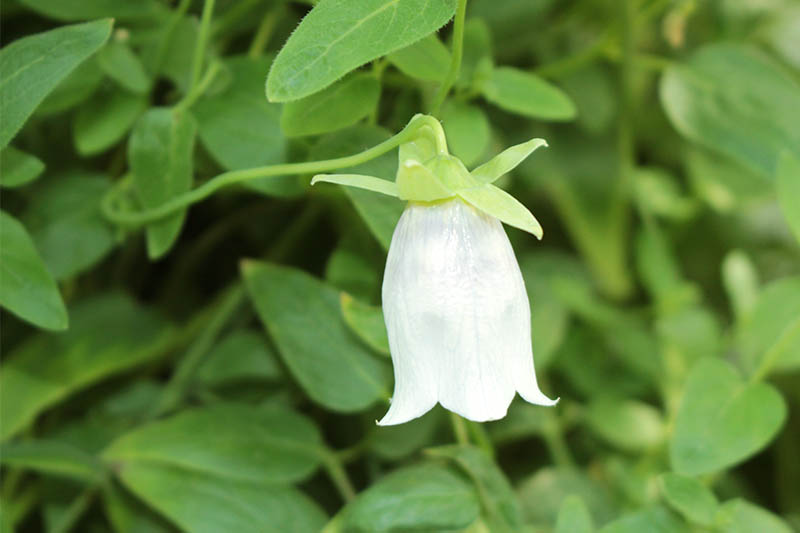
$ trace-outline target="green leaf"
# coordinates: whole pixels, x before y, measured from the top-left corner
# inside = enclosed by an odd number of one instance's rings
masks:
[[[107,483],[102,488],[103,505],[105,514],[113,528],[113,531],[121,533],[170,533],[172,529],[168,522],[147,508],[145,504],[123,489],[119,484]]]
[[[293,488],[269,486],[263,484],[209,475],[202,472],[182,469],[168,464],[141,462],[125,464],[119,473],[121,482],[142,500],[165,516],[182,530],[191,533],[217,533],[223,531],[234,531],[238,533],[283,533],[289,531],[300,533],[318,533],[326,521],[325,513],[311,500],[301,492]]]
[[[490,77],[482,87],[483,94],[490,102],[507,111],[527,117],[538,119],[556,121],[570,121],[576,116],[576,108],[567,95],[560,89],[534,74],[511,67],[498,67],[493,70]]]
[[[737,320],[741,321],[751,314],[756,304],[759,294],[759,282],[756,267],[746,253],[741,250],[731,250],[724,258],[722,264],[722,281],[726,291]]]
[[[693,200],[685,197],[681,194],[676,177],[664,169],[657,167],[637,167],[634,172],[634,179],[636,198],[641,208],[652,214],[678,220],[687,220],[695,214],[698,206]]]
[[[388,426],[376,427],[374,432],[368,440],[370,450],[382,458],[388,460],[399,460],[411,454],[431,442],[442,421],[443,410],[435,409],[422,416],[403,424]]]
[[[454,100],[450,100],[445,103],[441,113],[442,123],[452,153],[457,157],[462,160],[465,165],[470,166],[476,162],[487,150],[491,135],[491,129],[488,119],[482,109],[474,105]]]
[[[4,148],[20,129],[42,100],[73,70],[102,46],[111,34],[112,20],[99,20],[88,23],[62,27],[46,32],[21,38],[4,47],[0,51],[0,114],[3,118],[0,128],[0,148]]]
[[[155,0],[139,0],[132,2],[125,0],[83,0],[79,2],[66,3],[60,0],[21,0],[18,2],[43,15],[57,20],[72,21],[111,17],[122,19],[141,19],[164,14],[164,8]]]
[[[376,177],[356,174],[317,174],[311,181],[312,186],[319,182],[332,183],[374,192],[397,198],[399,194],[397,185],[393,182]]]
[[[45,167],[44,163],[35,156],[24,152],[12,146],[7,146],[0,151],[0,186],[8,188],[13,188],[25,185],[33,181],[44,171]]]
[[[687,150],[685,156],[685,165],[691,185],[696,195],[717,211],[724,212],[729,212],[737,208],[756,205],[769,197],[772,189],[771,178],[763,176],[731,158],[700,147],[694,146]]]
[[[311,399],[335,411],[348,412],[360,410],[389,395],[386,390],[386,367],[348,329],[341,317],[338,291],[301,271],[266,263],[246,262],[242,268],[244,279],[251,299],[262,322],[275,342],[289,370]]]
[[[669,505],[679,512],[689,521],[704,526],[711,526],[718,507],[718,502],[711,490],[694,478],[672,473],[665,473],[659,479],[663,496]]]
[[[278,54],[267,79],[267,96],[271,101],[282,102],[299,99],[323,89],[352,70],[372,60],[409,45],[434,32],[448,22],[455,12],[456,0],[366,0],[354,3],[343,0],[322,0],[309,12]]]
[[[539,239],[544,235],[540,224],[525,206],[505,191],[491,184],[487,184],[479,187],[457,191],[458,196],[481,211],[500,220],[504,223],[530,233]]]
[[[766,533],[790,533],[794,530],[783,520],[774,514],[760,507],[741,499],[736,499],[723,503],[715,519],[716,530],[725,533],[747,533],[751,532]]]
[[[755,370],[764,360],[770,359],[773,371],[786,371],[800,368],[800,277],[795,276],[776,280],[764,287],[759,295],[751,314],[745,318],[739,326],[738,339],[744,361],[751,370]]]
[[[485,21],[481,18],[474,16],[469,16],[464,24],[463,55],[458,83],[459,87],[471,88],[475,86],[480,86],[483,82],[482,76],[489,74],[492,68],[492,47],[490,30]]]
[[[195,377],[202,384],[214,387],[249,382],[277,381],[284,376],[277,359],[277,355],[267,344],[263,334],[244,329],[239,329],[224,337],[209,353],[202,364],[197,370]]]
[[[533,152],[540,147],[547,146],[547,142],[543,139],[534,139],[508,148],[485,163],[476,168],[471,172],[472,176],[481,182],[487,184],[492,183],[515,168],[527,158]]]
[[[125,469],[127,464],[155,463],[241,482],[283,484],[301,481],[312,474],[322,459],[324,451],[320,433],[309,419],[287,410],[259,408],[243,405],[217,403],[208,407],[184,411],[172,417],[142,426],[114,441],[103,453],[103,459]],[[203,435],[202,440],[193,437]]]
[[[601,396],[591,402],[585,415],[588,424],[595,433],[612,445],[626,451],[638,451],[655,447],[665,438],[665,424],[661,413],[658,409],[641,402],[606,396]]]
[[[379,81],[372,74],[354,74],[318,92],[304,98],[287,103],[283,107],[281,118],[281,127],[286,136],[295,137],[320,134],[338,130],[354,124],[374,111],[377,105],[381,89]]]
[[[379,532],[414,530],[451,530],[466,527],[479,516],[480,506],[474,490],[465,479],[442,466],[430,464],[398,469],[381,479],[359,494],[358,498],[344,509],[344,531]]]
[[[741,44],[722,43],[704,46],[692,55],[687,62],[670,66],[662,77],[660,85],[661,102],[671,122],[682,135],[694,142],[727,156],[768,179],[775,177],[779,154],[785,149],[800,157],[800,86],[767,57],[755,49]]]
[[[591,533],[595,531],[590,512],[581,498],[577,495],[571,495],[564,499],[559,511],[557,519],[554,533]]]
[[[0,446],[0,463],[7,467],[21,468],[59,477],[64,477],[87,483],[95,483],[100,481],[105,473],[101,463],[96,458],[69,445],[57,441],[39,440],[28,440],[14,443],[6,443]]]
[[[432,34],[387,56],[388,61],[405,74],[413,78],[425,81],[441,81],[449,68],[451,60],[450,54],[446,46],[438,39],[436,35]]]
[[[690,529],[680,520],[668,510],[661,506],[651,506],[624,516],[608,524],[599,530],[602,533],[639,533],[643,532],[662,533],[690,533]]]
[[[372,233],[384,249],[388,250],[394,230],[405,207],[405,202],[390,197],[352,188],[345,188],[344,192],[350,199]],[[321,160],[349,155],[360,152],[366,147],[375,145],[389,138],[390,134],[381,128],[366,126],[357,126],[325,137],[310,151],[309,158],[313,160]],[[397,171],[397,157],[395,153],[388,153],[380,157],[358,166],[343,170],[350,172],[378,177],[393,182]]]
[[[0,305],[24,320],[42,328],[54,330],[62,330],[68,327],[68,319],[67,312],[55,281],[40,257],[29,234],[21,223],[4,211],[0,211],[0,280]]]
[[[86,386],[161,355],[171,342],[172,328],[160,316],[138,305],[128,297],[118,293],[111,292],[78,303],[70,309],[71,327],[67,332],[56,334],[39,334],[21,345],[5,358],[0,379],[0,417],[3,421],[0,431],[0,440],[4,440],[27,426],[39,413]]]
[[[57,280],[67,279],[86,270],[101,260],[115,245],[114,229],[103,216],[100,210],[100,202],[111,186],[109,180],[104,176],[76,173],[56,177],[41,184],[36,190],[36,202],[31,203],[22,220],[30,230],[31,236],[50,272]]]
[[[673,469],[680,474],[698,475],[721,470],[744,460],[766,446],[775,436],[785,420],[786,408],[783,398],[771,385],[760,383],[745,383],[728,362],[707,357],[695,364],[688,378],[677,416],[670,446],[670,458]]]
[[[793,232],[797,240],[800,241],[800,160],[787,151],[781,154],[778,166],[776,181],[778,200],[786,220],[790,228]]]
[[[472,446],[449,445],[426,450],[426,454],[435,457],[440,457],[449,459],[471,479],[475,485],[478,493],[482,495],[482,504],[489,520],[499,524],[509,531],[517,531],[522,525],[521,508],[509,481],[501,469],[481,450]]]
[[[96,60],[95,55],[79,65],[58,84],[44,99],[36,109],[34,116],[38,117],[47,118],[72,109],[82,103],[86,102],[101,85],[104,79],[104,75]]]
[[[286,161],[287,142],[280,128],[280,106],[268,102],[263,95],[264,78],[271,63],[271,57],[252,58],[245,56],[226,57],[222,64],[231,77],[230,82],[222,91],[204,96],[191,109],[198,122],[200,141],[218,163],[226,170],[236,170],[282,163]],[[281,176],[249,181],[244,186],[268,195],[281,196],[295,196],[305,192],[296,176]]]
[[[389,342],[381,307],[368,305],[354,298],[346,293],[342,292],[340,298],[341,310],[344,321],[356,335],[370,347],[382,354],[389,355]]]
[[[84,156],[91,156],[102,152],[113,146],[121,140],[147,108],[149,102],[147,97],[138,95],[119,89],[111,87],[97,92],[94,97],[79,108],[73,124],[73,134],[77,151]]]
[[[140,59],[124,41],[112,40],[98,52],[97,59],[99,65],[106,74],[123,88],[134,93],[141,94],[149,92],[151,81]]]
[[[193,154],[196,126],[193,117],[187,113],[177,114],[170,108],[151,108],[137,121],[130,138],[128,148],[128,156],[133,174],[133,183],[138,196],[145,208],[153,208],[191,189],[193,178]],[[147,226],[147,242],[148,256],[152,259],[157,259],[166,253],[177,239],[184,221],[186,211],[184,210]]]

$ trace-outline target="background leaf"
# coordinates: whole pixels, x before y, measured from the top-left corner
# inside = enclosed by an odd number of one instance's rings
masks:
[[[499,67],[492,70],[490,78],[483,87],[483,94],[489,101],[505,110],[532,118],[563,121],[574,119],[576,113],[575,106],[566,94],[556,87],[535,75],[512,67]]]

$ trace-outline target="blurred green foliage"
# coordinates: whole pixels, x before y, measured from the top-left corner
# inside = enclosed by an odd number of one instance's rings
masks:
[[[235,532],[461,531],[470,532],[789,532],[800,527],[800,4],[791,0],[511,0],[470,0],[463,28],[454,28],[457,0],[239,0],[84,0],[8,0],[3,3],[0,60],[0,304],[3,308],[0,378],[0,531]],[[537,372],[545,394],[562,397],[556,408],[539,408],[516,399],[505,419],[481,425],[463,421],[438,408],[402,426],[379,428],[374,423],[386,410],[393,379],[379,297],[384,258],[404,204],[393,198],[331,185],[309,186],[310,175],[292,171],[218,188],[211,179],[228,171],[341,157],[360,152],[396,134],[419,111],[441,118],[452,152],[472,168],[515,143],[542,136],[550,143],[498,183],[534,211],[546,232],[543,242],[508,227],[530,295]],[[124,219],[204,187],[209,190],[156,222]],[[393,151],[344,171],[393,179],[398,159]]]

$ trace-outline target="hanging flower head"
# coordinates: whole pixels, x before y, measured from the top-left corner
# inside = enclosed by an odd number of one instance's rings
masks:
[[[516,166],[546,141],[537,139],[511,147],[470,173],[459,159],[448,154],[442,125],[430,116],[416,115],[417,135],[400,147],[398,172],[394,183],[379,178],[357,175],[316,175],[311,182],[325,181],[364,188],[409,201],[393,235],[386,265],[382,291],[383,309],[395,374],[395,388],[390,409],[379,425],[401,424],[424,414],[438,402],[448,409],[468,419],[481,422],[503,418],[516,392],[531,404],[548,405],[556,404],[539,390],[535,376],[531,343],[530,307],[521,272],[501,221],[542,238],[542,228],[530,212],[517,200],[491,183]]]

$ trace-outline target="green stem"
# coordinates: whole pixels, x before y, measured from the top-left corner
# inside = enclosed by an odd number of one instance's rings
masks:
[[[570,469],[575,467],[575,462],[564,438],[561,421],[555,414],[550,413],[543,431],[543,438],[553,461],[557,466]]]
[[[54,533],[66,533],[73,528],[90,506],[98,491],[97,486],[91,486],[84,490],[69,506],[60,519],[50,531]]]
[[[465,421],[461,416],[455,413],[451,412],[449,413],[454,435],[457,443],[463,445],[469,445],[469,439],[466,426]]]
[[[182,100],[175,105],[174,110],[177,113],[182,113],[189,109],[196,101],[199,97],[203,95],[214,80],[220,68],[220,61],[214,61],[207,70],[201,81],[196,85],[192,86],[189,91]]]
[[[195,189],[176,197],[153,209],[130,212],[117,210],[116,205],[118,196],[125,191],[129,183],[123,180],[103,198],[101,205],[104,216],[110,221],[120,225],[137,227],[158,220],[200,201],[208,197],[221,188],[265,177],[318,173],[343,168],[355,166],[375,158],[414,138],[425,127],[431,128],[434,133],[441,130],[441,126],[433,117],[421,115],[414,118],[402,131],[383,142],[358,154],[329,160],[282,164],[225,172],[207,181]]]
[[[329,452],[324,459],[324,466],[327,473],[345,503],[354,500],[357,493],[349,478],[345,469],[342,463],[335,453]]]
[[[485,428],[485,426],[479,423],[471,421],[467,421],[467,426],[468,432],[476,443],[489,457],[494,458],[496,454],[495,451],[494,446]]]
[[[205,0],[201,17],[200,27],[194,53],[192,69],[192,74],[189,93],[197,86],[200,80],[201,73],[210,30],[210,26],[213,13],[215,0]]]
[[[800,318],[798,318],[788,325],[781,333],[777,340],[763,356],[759,365],[752,375],[750,381],[755,382],[763,380],[769,373],[788,347],[800,334]]]
[[[210,321],[190,347],[186,354],[181,360],[171,378],[164,388],[159,400],[149,414],[149,418],[155,418],[174,409],[183,399],[194,375],[204,360],[223,328],[244,301],[245,295],[244,290],[241,284],[236,284],[226,293]]]
[[[573,54],[546,64],[537,67],[533,72],[538,75],[550,78],[556,78],[572,72],[590,63],[594,60],[602,56],[611,39],[611,33],[609,32],[592,44],[592,45]]]
[[[248,51],[249,58],[257,58],[262,54],[266,47],[272,34],[279,17],[279,9],[275,8],[267,12],[260,23]]]
[[[458,0],[454,21],[452,58],[450,67],[436,94],[431,111],[433,115],[438,115],[441,107],[447,95],[459,76],[463,54],[463,42],[464,28],[467,0]]]

